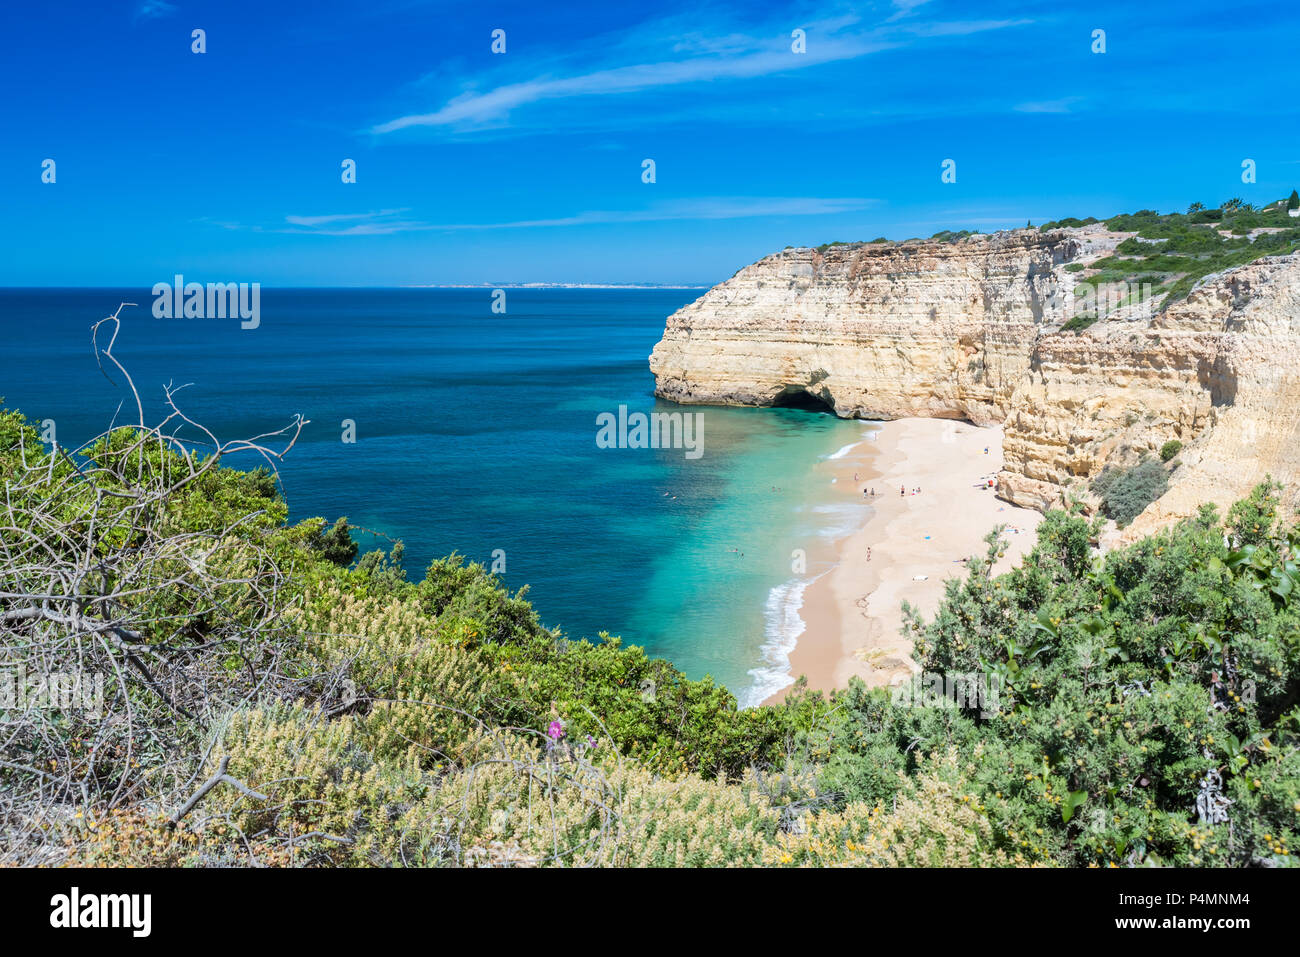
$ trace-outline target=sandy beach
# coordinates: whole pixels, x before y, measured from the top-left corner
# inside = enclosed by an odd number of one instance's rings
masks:
[[[939,419],[903,419],[880,424],[873,441],[864,441],[844,457],[817,466],[831,471],[837,486],[861,499],[864,489],[875,489],[872,515],[860,530],[836,543],[837,565],[806,588],[800,613],[806,627],[789,656],[792,676],[807,675],[811,689],[827,691],[845,687],[855,674],[872,686],[888,685],[913,671],[910,642],[901,635],[901,603],[905,600],[930,618],[942,597],[945,579],[965,575],[964,559],[985,553],[983,538],[997,524],[1007,524],[1008,548],[995,569],[1004,572],[1032,547],[1041,513],[1011,505],[997,498],[987,483],[1002,467],[1001,429]],[[764,703],[778,703],[789,689],[783,689]]]

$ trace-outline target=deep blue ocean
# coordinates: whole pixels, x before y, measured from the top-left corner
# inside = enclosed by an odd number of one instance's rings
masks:
[[[258,329],[241,329],[237,319],[156,319],[150,290],[142,289],[0,290],[0,397],[35,421],[54,420],[60,445],[73,448],[108,427],[125,393],[100,373],[91,347],[90,326],[128,300],[115,352],[159,418],[163,385],[189,385],[180,395],[183,411],[225,440],[272,431],[300,412],[312,422],[279,469],[293,519],[336,516],[404,541],[410,578],[419,578],[430,560],[454,551],[490,565],[495,550],[504,551],[506,585],[524,586],[546,625],[560,625],[572,639],[608,632],[670,659],[694,678],[710,674],[749,704],[782,685],[782,655],[798,626],[796,610],[807,576],[792,576],[791,553],[841,534],[861,520],[865,506],[834,494],[825,472],[814,467],[864,437],[865,424],[800,410],[680,407],[654,399],[648,358],[668,316],[703,290],[507,290],[506,313],[492,313],[490,289],[262,289]],[[601,449],[596,442],[598,414],[685,410],[703,416],[703,455],[692,461],[679,449]],[[341,441],[347,419],[356,423],[356,442]],[[358,534],[363,551],[388,543]],[[250,456],[226,464],[252,468],[260,462]]]

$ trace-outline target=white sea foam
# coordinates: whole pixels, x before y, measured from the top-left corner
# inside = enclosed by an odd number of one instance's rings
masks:
[[[842,503],[824,504],[813,507],[811,511],[818,516],[816,533],[819,537],[834,541],[844,538],[858,531],[862,526],[869,507],[868,503],[857,501],[850,501]]]
[[[745,708],[758,706],[769,697],[794,683],[789,656],[806,627],[800,613],[806,588],[821,575],[808,579],[791,579],[771,589],[767,600],[765,612],[765,641],[760,650],[764,664],[749,671],[754,680],[753,685],[739,696],[738,704]]]
[[[739,704],[743,707],[756,707],[769,697],[794,683],[789,657],[806,627],[799,613],[802,606],[803,594],[808,582],[800,579],[793,579],[771,589],[765,608],[765,641],[761,648],[763,664],[749,671],[754,683],[743,695]]]
[[[861,439],[852,443],[847,444],[836,451],[824,457],[827,460],[836,460],[844,457],[865,440],[870,441],[875,441],[880,426],[876,424],[871,424],[864,428]]]
[[[737,695],[739,706],[746,708],[756,706],[794,683],[789,656],[807,627],[800,613],[806,588],[821,575],[812,578],[788,580],[770,590],[765,609],[765,640],[760,650],[763,663],[747,673],[753,677],[753,685]],[[855,503],[826,503],[815,506],[810,510],[819,517],[815,534],[825,538],[838,539],[853,533],[861,526],[865,504]],[[829,460],[841,459],[864,441],[875,441],[879,428],[876,423],[865,427],[860,440],[844,446],[825,458]],[[825,516],[834,516],[828,522]]]

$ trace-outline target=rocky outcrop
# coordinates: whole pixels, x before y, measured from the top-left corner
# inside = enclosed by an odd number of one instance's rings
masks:
[[[1125,532],[1132,536],[1194,512],[1202,501],[1227,505],[1269,474],[1300,488],[1300,255],[1268,258],[1206,279],[1184,300],[1164,309],[1128,308],[1082,331],[1061,331],[1078,267],[1108,253],[1127,236],[1096,227],[1048,232],[1022,230],[947,242],[925,241],[788,249],[750,265],[671,317],[650,359],[660,396],[683,403],[777,405],[812,396],[842,416],[887,419],[911,416],[962,418],[979,425],[1005,423],[1005,462],[998,493],[1014,503],[1042,508],[1074,495],[1089,502],[1088,481],[1109,464],[1131,464],[1173,438],[1184,443],[1168,491]]]
[[[1046,234],[1022,231],[953,242],[854,244],[817,249],[787,249],[746,268],[670,318],[650,361],[659,396],[685,403],[773,405],[803,393],[822,401],[842,416],[887,419],[909,416],[964,418],[983,425],[1004,419],[1011,395],[1025,373],[1037,328],[1058,318],[1049,297],[1062,265],[1079,256],[1081,241],[1063,231]]]
[[[1130,464],[1173,438],[1183,443],[1168,492],[1146,509],[1121,537],[1129,540],[1195,512],[1204,501],[1225,507],[1270,475],[1290,486],[1286,497],[1295,503],[1300,489],[1300,367],[1300,255],[1264,259],[1206,279],[1186,298],[1143,322],[1102,322],[1080,333],[1047,333],[1038,338],[1028,373],[1014,395],[1006,424],[1000,494],[1017,503],[1040,507],[1058,502],[1072,490],[1086,498],[1086,481],[1109,463]]]

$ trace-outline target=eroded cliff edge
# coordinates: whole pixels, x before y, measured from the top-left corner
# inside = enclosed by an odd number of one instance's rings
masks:
[[[845,417],[888,419],[912,416],[957,418],[1005,426],[1005,462],[997,493],[1013,503],[1044,508],[1074,496],[1089,502],[1088,482],[1109,464],[1128,466],[1172,438],[1184,443],[1167,492],[1124,531],[1129,538],[1194,513],[1203,501],[1226,507],[1269,474],[1286,484],[1294,503],[1300,475],[1300,254],[1267,258],[1203,279],[1183,301],[1119,309],[1084,330],[1060,331],[1078,301],[1072,295],[1081,266],[1111,253],[1128,235],[1097,226],[1042,232],[1026,229],[949,241],[850,244],[784,250],[747,267],[671,317],[650,359],[658,396],[683,403],[773,405],[805,392]]]

